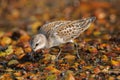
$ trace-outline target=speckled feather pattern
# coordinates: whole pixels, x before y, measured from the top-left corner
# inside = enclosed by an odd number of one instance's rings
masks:
[[[39,32],[47,36],[48,37],[56,37],[56,35],[60,37],[60,38],[64,40],[64,42],[69,42],[70,40],[75,38],[79,36],[80,34],[81,33],[89,27],[90,26],[86,26],[90,23],[90,20],[87,18],[84,19],[71,21],[57,21],[46,24],[42,26]]]
[[[47,36],[48,38],[49,36],[51,33],[51,31],[52,33],[54,29],[61,25],[72,21],[53,21],[55,22],[51,22],[42,26],[39,31],[39,33],[41,33]]]

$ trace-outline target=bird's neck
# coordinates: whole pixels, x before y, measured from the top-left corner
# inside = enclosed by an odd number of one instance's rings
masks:
[[[45,48],[48,48],[48,44],[49,44],[47,37],[45,36],[44,38]]]
[[[48,37],[50,38],[46,38],[47,43],[46,41],[46,47],[44,48],[49,48],[53,47],[53,42],[52,38]]]

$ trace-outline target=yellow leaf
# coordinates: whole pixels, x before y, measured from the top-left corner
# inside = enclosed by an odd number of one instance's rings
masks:
[[[115,60],[111,60],[111,64],[114,66],[120,66],[120,62]]]

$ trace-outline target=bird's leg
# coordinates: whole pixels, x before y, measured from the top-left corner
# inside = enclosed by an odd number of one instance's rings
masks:
[[[75,42],[74,45],[76,52],[77,58],[81,59],[80,58],[79,51],[78,52],[79,48],[78,49],[79,45]]]
[[[62,50],[59,48],[58,47],[59,50],[58,55],[56,57],[55,61],[57,61],[60,55]]]

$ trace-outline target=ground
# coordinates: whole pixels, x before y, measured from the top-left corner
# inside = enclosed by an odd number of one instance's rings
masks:
[[[1,0],[0,15],[0,80],[120,80],[120,15],[120,11],[118,5],[119,1],[115,0],[116,1],[106,1],[96,0],[92,1],[84,0],[78,1],[80,0],[71,1],[73,0],[68,0],[64,1],[64,0],[59,1],[53,0],[38,0],[40,1],[35,0],[34,2],[31,0],[23,0],[19,1],[13,0],[14,1],[5,0],[7,1]],[[78,44],[78,52],[80,56],[80,60],[76,55],[76,51],[77,52],[74,46],[74,43],[69,43],[63,44],[57,47],[55,47],[45,50],[40,50],[36,52],[32,52],[31,46],[30,46],[29,42],[32,36],[34,36],[38,31],[41,26],[46,23],[58,20],[75,20],[91,16],[95,16],[96,18],[95,22],[91,24],[90,28],[84,32],[77,38],[73,41]],[[59,52],[58,47],[62,49],[62,52],[58,60],[59,61],[54,61],[58,53]]]

